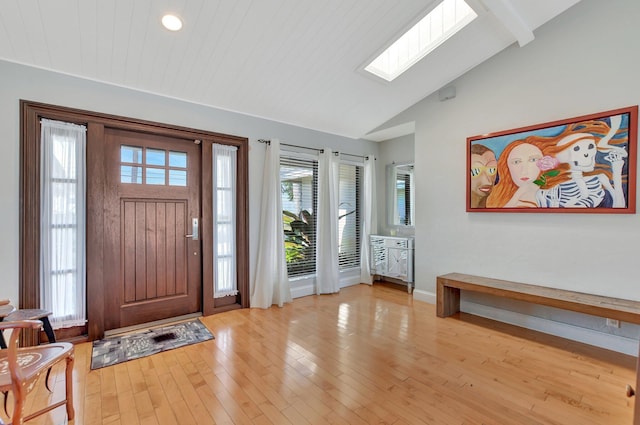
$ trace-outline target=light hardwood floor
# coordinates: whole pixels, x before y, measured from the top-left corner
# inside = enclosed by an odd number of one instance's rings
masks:
[[[463,314],[444,319],[435,318],[435,306],[415,301],[401,288],[376,283],[373,287],[360,285],[343,289],[340,294],[300,298],[282,308],[240,310],[202,318],[217,339],[90,372],[91,344],[77,344],[74,383],[76,418],[71,424],[295,424],[482,424],[631,425],[633,413],[632,400],[625,398],[625,384],[635,382],[635,358]],[[63,407],[29,424],[65,424]],[[30,402],[41,404],[51,396],[39,382]],[[62,370],[56,367],[54,397],[59,397],[64,389]]]

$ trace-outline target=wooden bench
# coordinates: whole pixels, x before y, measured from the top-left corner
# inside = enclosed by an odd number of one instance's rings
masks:
[[[460,290],[489,294],[496,296],[588,314],[640,325],[640,302],[540,286],[494,279],[458,273],[451,273],[437,277],[437,317],[448,317],[460,311]]]

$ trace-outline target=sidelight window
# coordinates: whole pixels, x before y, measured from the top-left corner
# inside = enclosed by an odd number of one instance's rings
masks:
[[[86,322],[85,235],[85,178],[86,126],[44,119],[41,122],[41,206],[40,283],[41,306],[52,312],[51,323],[54,328],[68,327],[82,325]]]
[[[214,285],[214,298],[236,295],[238,291],[237,285],[236,254],[236,203],[237,147],[213,144],[213,227],[214,235],[213,239]]]

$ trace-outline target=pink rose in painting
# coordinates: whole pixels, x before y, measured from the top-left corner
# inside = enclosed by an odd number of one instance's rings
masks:
[[[561,163],[555,158],[550,156],[545,156],[540,159],[536,161],[536,166],[543,172],[533,183],[541,187],[545,186],[547,183],[547,178],[551,177],[555,177],[560,174],[561,170],[555,168]]]
[[[537,167],[542,171],[547,171],[555,168],[559,165],[559,161],[555,158],[550,156],[544,156],[543,158],[539,159],[536,163]]]

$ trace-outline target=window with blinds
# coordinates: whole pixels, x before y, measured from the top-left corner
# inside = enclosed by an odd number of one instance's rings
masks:
[[[298,277],[316,274],[316,224],[317,202],[318,160],[281,156],[280,161],[280,174],[286,262],[289,277]]]
[[[338,223],[339,235],[339,269],[343,270],[360,267],[361,209],[361,184],[363,172],[363,166],[341,163],[339,169],[339,219]]]
[[[399,224],[404,225],[413,225],[411,214],[411,181],[412,177],[411,174],[398,172],[396,182],[396,196],[399,220]]]

